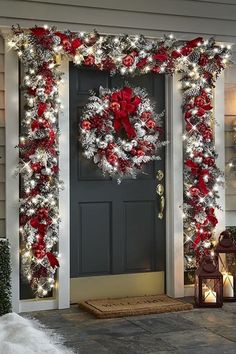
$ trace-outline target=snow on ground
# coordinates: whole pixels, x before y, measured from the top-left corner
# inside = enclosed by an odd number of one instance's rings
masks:
[[[36,354],[40,353],[49,354],[74,354],[70,350],[62,346],[60,337],[55,334],[49,329],[44,328],[40,323],[34,320],[30,319],[26,319],[14,313],[10,313],[0,317],[0,354]]]

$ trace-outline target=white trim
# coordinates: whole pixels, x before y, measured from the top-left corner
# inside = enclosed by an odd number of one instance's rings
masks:
[[[23,312],[42,311],[47,310],[58,309],[58,301],[55,299],[36,299],[32,300],[21,300],[20,303],[19,312]]]
[[[184,288],[184,297],[187,297],[194,296],[194,291],[195,287],[194,289],[194,284],[189,284],[191,285],[185,285]]]
[[[13,272],[12,273],[12,307],[14,312],[19,312],[20,271],[19,270],[19,214],[18,210],[19,200],[19,178],[14,175],[19,160],[18,149],[15,149],[19,142],[19,74],[18,59],[14,51],[10,50],[7,44],[7,40],[5,40],[5,115],[6,149],[6,237],[9,239],[11,247],[11,260]]]
[[[215,129],[215,144],[216,152],[218,153],[218,157],[216,162],[221,171],[225,171],[225,147],[224,124],[224,71],[217,80],[214,92],[214,107]],[[225,186],[219,189],[219,196],[218,203],[222,210],[216,210],[216,216],[218,220],[218,223],[216,227],[215,234],[217,240],[219,235],[225,228],[225,217],[226,219],[225,211]]]
[[[184,264],[183,241],[183,220],[181,207],[183,203],[183,146],[182,142],[183,126],[183,120],[181,107],[182,103],[182,94],[179,81],[181,75],[177,74],[172,77],[167,77],[168,85],[166,97],[167,103],[167,115],[168,119],[166,128],[167,132],[167,139],[169,142],[167,149],[166,161],[168,174],[166,179],[167,191],[166,197],[167,201],[166,226],[166,253],[167,257],[166,268],[166,289],[167,295],[175,297],[184,297]]]
[[[225,215],[226,213],[225,218],[226,218],[225,223],[227,227],[230,226],[231,226],[235,227],[236,221],[236,211],[232,210],[226,210]]]
[[[64,183],[64,188],[59,195],[59,214],[61,218],[61,222],[59,226],[59,243],[60,265],[58,273],[58,286],[57,290],[58,294],[58,308],[68,308],[70,305],[70,145],[69,112],[69,60],[64,60],[61,65],[60,70],[64,73],[63,78],[64,82],[59,91],[63,107],[63,113],[59,115],[59,127],[61,134],[59,138],[59,164],[60,172],[59,177]]]

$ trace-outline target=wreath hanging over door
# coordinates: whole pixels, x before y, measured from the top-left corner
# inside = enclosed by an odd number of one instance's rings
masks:
[[[164,112],[159,115],[155,113],[154,106],[148,96],[147,91],[138,87],[133,88],[128,86],[125,86],[119,89],[105,89],[100,87],[98,94],[92,93],[82,115],[80,125],[80,138],[83,150],[83,154],[87,159],[92,159],[97,166],[102,170],[103,174],[117,179],[119,184],[122,179],[127,177],[136,178],[137,173],[141,171],[144,164],[154,160],[160,159],[158,151],[165,143],[163,141],[162,120]]]

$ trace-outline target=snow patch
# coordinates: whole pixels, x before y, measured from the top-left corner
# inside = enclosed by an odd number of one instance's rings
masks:
[[[55,335],[49,328],[49,330],[43,327],[38,321],[30,319],[26,319],[20,316],[15,313],[10,313],[0,317],[0,354],[31,354],[36,353],[53,354],[73,354],[72,351],[64,347],[60,343],[62,342],[60,336]]]

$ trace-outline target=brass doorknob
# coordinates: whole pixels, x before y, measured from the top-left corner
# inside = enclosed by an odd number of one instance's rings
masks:
[[[156,178],[159,182],[160,181],[164,178],[164,172],[162,170],[158,170],[157,173]]]

